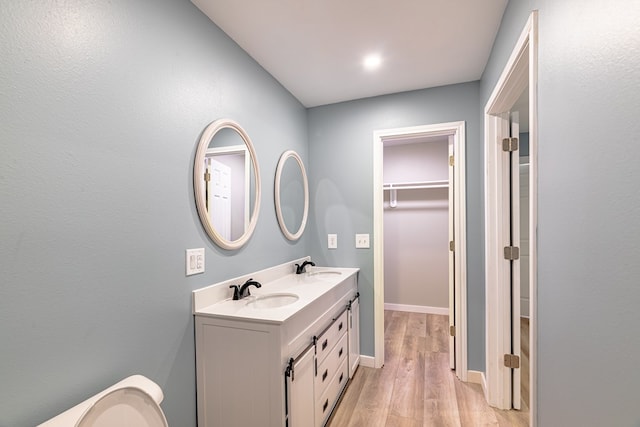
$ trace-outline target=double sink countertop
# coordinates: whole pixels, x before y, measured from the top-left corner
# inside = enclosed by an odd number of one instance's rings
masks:
[[[358,268],[307,267],[307,272],[302,274],[294,274],[294,263],[303,263],[306,258],[209,286],[193,292],[193,315],[281,324],[319,298],[335,292],[341,294],[340,285],[352,276],[358,273]],[[250,287],[251,295],[240,300],[232,300],[230,285],[241,285],[249,278],[260,282],[262,286],[258,288]]]

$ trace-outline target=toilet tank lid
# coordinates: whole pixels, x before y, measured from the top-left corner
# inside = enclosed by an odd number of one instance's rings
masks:
[[[105,394],[117,389],[127,387],[134,387],[142,390],[151,396],[158,405],[162,402],[164,396],[161,388],[154,382],[145,376],[139,375],[133,375],[122,380],[110,387],[89,398],[77,405],[49,420],[39,425],[38,427],[51,427],[75,425],[75,422],[84,414],[86,410]]]

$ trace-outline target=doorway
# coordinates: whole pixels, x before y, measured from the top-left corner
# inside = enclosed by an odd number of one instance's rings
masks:
[[[529,410],[529,425],[536,425],[536,299],[537,153],[537,13],[533,11],[485,108],[485,174],[486,298],[487,401],[490,405],[503,409]]]
[[[455,261],[451,263],[450,293],[453,297],[449,298],[450,346],[450,354],[455,355],[455,359],[450,362],[460,380],[466,381],[467,372],[466,309],[466,222],[465,161],[465,126],[464,122],[447,123],[403,128],[380,130],[374,132],[374,230],[373,234],[374,256],[374,326],[375,348],[373,366],[378,368],[384,365],[384,297],[385,293],[384,264],[384,145],[399,141],[407,143],[423,140],[429,138],[450,138],[453,152],[451,162],[452,183],[451,188],[453,207],[452,211],[451,230],[454,236],[451,240],[451,251]]]
[[[449,293],[448,242],[453,239],[449,235],[449,178],[448,151],[449,136],[418,139],[385,141],[383,157],[384,195],[384,251],[385,309],[398,311],[449,315]]]

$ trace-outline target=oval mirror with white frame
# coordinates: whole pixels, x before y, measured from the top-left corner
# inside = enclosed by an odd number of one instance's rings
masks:
[[[254,147],[246,131],[235,121],[228,119],[220,119],[213,122],[206,127],[200,139],[196,153],[194,165],[194,191],[198,214],[207,234],[220,247],[227,250],[239,249],[249,240],[257,224],[261,195],[259,167]]]
[[[301,157],[294,150],[288,150],[282,154],[278,163],[275,178],[275,206],[277,218],[281,229],[286,238],[293,241],[298,240],[304,231],[307,222],[309,201],[307,174]]]

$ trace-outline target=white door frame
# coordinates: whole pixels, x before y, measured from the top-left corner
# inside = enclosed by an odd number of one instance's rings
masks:
[[[456,374],[463,381],[467,381],[467,347],[466,328],[467,309],[466,298],[467,293],[466,252],[466,200],[465,177],[465,121],[380,130],[373,131],[373,198],[374,202],[373,223],[374,279],[374,367],[379,368],[384,365],[384,289],[383,194],[383,142],[395,139],[418,138],[438,136],[453,136],[454,142],[455,164],[454,170],[455,218],[454,228],[456,239],[455,245],[456,257],[455,269],[456,321]]]
[[[511,370],[503,365],[503,355],[511,352],[510,273],[508,262],[504,260],[503,247],[507,246],[509,229],[508,212],[504,205],[509,201],[503,199],[510,172],[499,142],[509,135],[509,111],[524,89],[529,85],[529,111],[530,205],[529,210],[530,226],[529,235],[530,267],[529,271],[530,295],[530,426],[537,426],[536,380],[537,376],[537,251],[537,158],[538,138],[537,115],[537,74],[538,16],[535,10],[530,16],[485,108],[484,115],[485,131],[485,266],[486,300],[486,360],[487,400],[490,405],[503,409],[511,409]]]

